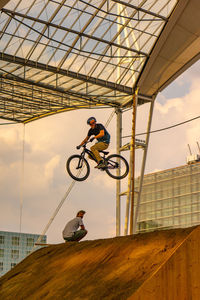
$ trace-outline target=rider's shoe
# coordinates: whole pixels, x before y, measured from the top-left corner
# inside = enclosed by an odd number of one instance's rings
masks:
[[[105,163],[102,161],[104,160],[100,161],[98,165],[97,166],[98,170],[99,169],[105,168]]]
[[[93,168],[99,168],[99,166],[103,161],[102,160]]]
[[[95,167],[96,168],[100,169],[104,167],[105,167],[105,165],[102,159]]]

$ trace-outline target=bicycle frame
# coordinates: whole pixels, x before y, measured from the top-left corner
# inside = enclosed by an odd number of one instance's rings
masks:
[[[83,158],[85,158],[85,153],[87,153],[91,159],[97,162],[98,164],[98,162],[94,156],[91,150],[87,149],[86,146],[87,143],[83,145],[83,149],[84,148],[80,156],[81,156],[80,160],[79,161],[77,169],[81,168],[82,166],[81,162],[83,161]],[[110,169],[115,169],[119,168],[119,163],[114,161],[110,159],[108,162],[108,165],[107,162],[104,168],[103,166],[103,170]],[[104,151],[98,151],[101,152],[103,155],[103,157],[102,157],[105,162],[106,156],[106,155]]]
[[[93,160],[98,163],[97,159],[95,158],[91,150],[87,149],[86,146],[87,143],[82,146],[84,148],[80,155],[81,155],[81,158],[85,158],[85,153],[87,153],[89,157]],[[106,154],[102,151],[98,151],[102,153],[103,153],[103,157],[102,157],[105,161],[105,158]]]

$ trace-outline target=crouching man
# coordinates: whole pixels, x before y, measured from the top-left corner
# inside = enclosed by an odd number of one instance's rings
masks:
[[[86,212],[82,210],[80,210],[77,214],[75,218],[69,221],[66,225],[62,233],[63,235],[63,237],[66,242],[70,241],[74,241],[78,242],[79,241],[87,234],[87,230],[86,230],[82,220]],[[81,229],[78,230],[79,226]]]

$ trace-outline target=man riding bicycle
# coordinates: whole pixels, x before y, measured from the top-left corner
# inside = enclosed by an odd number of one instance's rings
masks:
[[[96,138],[98,142],[90,148],[98,163],[96,167],[94,168],[100,168],[105,167],[104,163],[99,153],[99,152],[108,148],[110,141],[110,135],[103,125],[99,123],[96,123],[96,119],[94,117],[90,117],[87,121],[87,124],[90,125],[91,128],[90,128],[86,137],[77,148],[78,149],[89,140],[90,137],[94,135],[95,136],[91,138],[90,141],[92,141]]]

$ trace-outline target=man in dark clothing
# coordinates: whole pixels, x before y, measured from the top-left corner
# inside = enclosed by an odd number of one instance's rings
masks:
[[[89,140],[90,136],[95,136],[90,139],[90,141],[92,141],[96,138],[98,142],[90,148],[96,159],[98,163],[97,168],[101,168],[104,167],[104,164],[99,152],[108,148],[110,141],[110,135],[103,125],[99,123],[96,123],[96,119],[94,117],[90,117],[87,121],[87,124],[91,126],[91,127],[86,137],[77,148],[78,149]]]
[[[81,210],[77,213],[76,217],[67,223],[63,231],[63,237],[66,242],[69,241],[79,241],[87,234],[87,230],[86,230],[82,220],[85,213],[85,211]],[[80,225],[81,229],[79,231],[78,229]]]

